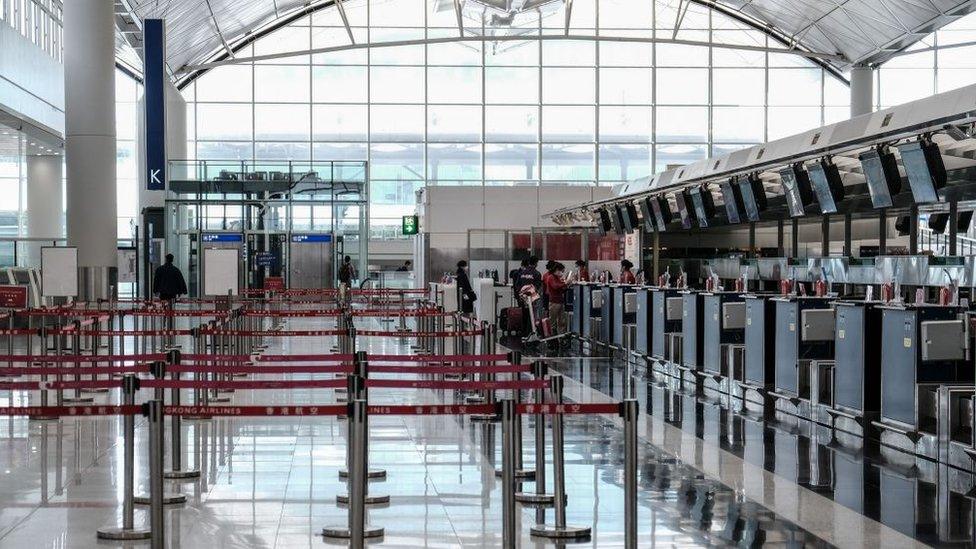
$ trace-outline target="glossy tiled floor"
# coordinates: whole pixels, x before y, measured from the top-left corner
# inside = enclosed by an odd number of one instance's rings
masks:
[[[323,526],[346,523],[346,509],[336,506],[335,495],[346,491],[337,474],[345,459],[345,424],[333,418],[233,419],[184,423],[185,461],[203,473],[199,481],[169,485],[189,495],[187,504],[167,510],[167,541],[171,547],[317,547],[330,544],[320,534]],[[645,415],[640,434],[658,445],[642,444],[639,519],[640,548],[768,543],[777,546],[827,545],[874,546],[883,541],[887,546],[911,545],[909,539],[851,512],[849,516],[834,512],[811,522],[804,498],[739,466],[741,482],[728,482],[729,473],[715,474],[708,465],[738,458],[719,448],[689,443],[684,436],[661,430]],[[387,481],[370,483],[370,492],[390,494],[391,504],[369,511],[369,522],[386,528],[386,536],[374,544],[386,547],[501,547],[501,489],[493,473],[501,431],[494,425],[477,425],[452,417],[384,417],[371,422],[370,465],[388,470]],[[112,547],[121,545],[95,540],[95,529],[119,521],[121,490],[121,422],[118,418],[76,419],[47,423],[0,417],[0,547]],[[581,416],[567,420],[566,462],[569,523],[593,526],[593,538],[583,544],[603,548],[623,545],[623,513],[620,429],[615,420]],[[333,390],[240,391],[232,396],[237,403],[320,404],[336,402]],[[441,391],[373,390],[369,398],[376,403],[431,403],[454,397]],[[518,523],[522,547],[543,547],[551,544],[530,538],[529,526],[541,521],[552,522],[552,511],[519,510]],[[330,341],[306,338],[272,342],[269,352],[329,353]],[[372,352],[408,353],[406,341],[364,337],[361,346]],[[144,484],[146,472],[146,428],[140,419],[137,429],[137,484]],[[604,401],[606,394],[570,380],[566,396],[583,401]],[[27,405],[36,395],[0,393],[0,404]],[[524,454],[527,468],[533,466],[532,422],[526,421]],[[821,537],[810,535],[782,517],[809,524]],[[322,327],[320,321],[294,320],[291,327]],[[98,401],[117,402],[118,394],[98,395]],[[829,529],[823,523],[834,520],[849,530]],[[776,515],[756,502],[784,511]],[[139,510],[136,523],[146,522],[144,511]],[[563,367],[578,369],[571,361]]]

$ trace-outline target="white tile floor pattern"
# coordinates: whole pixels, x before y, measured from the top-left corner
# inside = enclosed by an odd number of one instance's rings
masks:
[[[347,510],[336,505],[335,496],[346,488],[336,472],[345,462],[345,423],[333,418],[221,418],[206,422],[184,422],[185,462],[202,470],[201,480],[168,486],[186,492],[189,502],[166,511],[167,546],[188,548],[273,547],[317,547],[331,544],[320,535],[324,525],[346,524]],[[501,547],[501,488],[492,471],[501,438],[498,425],[476,425],[456,417],[384,417],[371,420],[370,465],[388,470],[388,480],[370,483],[370,492],[390,494],[390,505],[369,510],[369,522],[386,528],[386,537],[369,544],[386,547]],[[45,423],[18,418],[0,418],[0,548],[80,547],[138,547],[146,542],[122,544],[95,540],[98,527],[120,522],[122,471],[121,418],[74,418]],[[642,485],[639,511],[640,547],[725,545],[735,541],[737,520],[764,524],[765,541],[779,545],[815,545],[823,543],[762,509],[753,509],[728,489],[711,500],[699,497],[697,506],[684,487],[703,482],[685,468],[664,459],[656,477],[668,486]],[[594,527],[590,547],[614,547],[623,545],[623,492],[620,482],[620,431],[602,418],[583,417],[567,419],[566,466],[569,523]],[[326,404],[336,402],[333,390],[309,389],[281,391],[239,391],[232,396],[237,404]],[[370,403],[429,403],[453,396],[442,391],[373,389]],[[321,338],[272,339],[268,353],[328,353],[332,342]],[[552,511],[519,510],[520,547],[548,547],[551,543],[530,538],[528,528],[539,520],[552,521]],[[360,347],[375,353],[409,353],[407,343],[394,338],[362,338]],[[145,485],[147,456],[146,423],[141,417],[137,423],[137,486]],[[0,392],[0,405],[27,405],[23,393]],[[524,456],[528,468],[533,461],[531,421],[526,420]],[[294,328],[322,327],[327,322],[300,318],[287,323]],[[650,448],[643,449],[642,464],[660,457]],[[118,392],[98,396],[97,401],[118,402]],[[144,509],[136,514],[137,525],[148,521]],[[286,379],[328,378],[295,374]],[[151,397],[151,391],[142,391],[138,401]],[[645,485],[650,476],[642,469]]]

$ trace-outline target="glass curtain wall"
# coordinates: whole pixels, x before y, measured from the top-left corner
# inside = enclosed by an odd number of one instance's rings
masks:
[[[886,108],[976,83],[976,15],[968,15],[931,34],[910,48],[911,53],[893,58],[880,67],[876,74],[878,91],[876,99],[878,108]]]
[[[751,51],[668,44],[656,45],[607,40],[539,41],[538,35],[564,33],[563,7],[553,14],[524,13],[512,28],[476,31],[521,35],[525,40],[374,47],[384,41],[417,40],[458,36],[453,3],[436,0],[346,0],[345,5],[356,42],[375,44],[367,49],[298,56],[217,68],[205,73],[182,89],[188,103],[189,153],[199,159],[264,160],[369,160],[371,181],[371,223],[373,238],[397,237],[402,215],[412,213],[416,191],[424,185],[610,185],[849,117],[847,83],[805,58]],[[637,0],[575,0],[570,33],[585,36],[670,38],[771,47],[781,46],[761,32],[711,9],[692,4],[675,35],[676,2]],[[338,14],[328,7],[243,47],[238,57],[347,45],[350,40]]]

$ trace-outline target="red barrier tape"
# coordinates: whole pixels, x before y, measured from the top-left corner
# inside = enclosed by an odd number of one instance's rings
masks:
[[[173,373],[227,373],[234,374],[238,373],[245,374],[325,374],[329,373],[342,374],[351,374],[354,368],[350,365],[320,366],[258,366],[254,365],[242,366],[185,366],[181,365],[167,367],[166,371]]]
[[[265,331],[227,330],[214,330],[206,329],[198,331],[202,335],[267,337],[316,337],[345,335],[347,332],[343,330],[297,330]]]
[[[0,362],[27,362],[50,363],[87,363],[120,362],[130,361],[145,362],[165,360],[167,355],[159,353],[160,354],[106,355],[0,355]]]
[[[497,410],[494,404],[482,404],[480,405],[374,405],[367,406],[367,415],[396,415],[400,416],[411,415],[417,416],[424,415],[484,415],[495,414]]]
[[[391,331],[369,330],[355,330],[356,336],[368,336],[409,338],[428,337],[448,337],[479,336],[484,333],[480,330],[456,331],[428,332],[411,332]]]
[[[431,374],[448,375],[477,374],[476,373],[486,374],[491,373],[497,374],[531,372],[531,366],[525,365],[507,365],[478,367],[448,366],[428,366],[424,365],[402,366],[377,366],[370,363],[368,372],[375,373]]]
[[[347,382],[343,379],[335,379],[331,380],[310,380],[250,381],[220,380],[215,381],[171,380],[144,380],[140,382],[140,388],[187,389],[231,389],[252,390],[279,389],[346,388]]]
[[[67,417],[132,415],[142,415],[143,411],[142,406],[134,405],[132,406],[66,406],[59,407],[55,406],[37,407],[0,407],[0,416],[56,417]]]
[[[121,380],[88,380],[84,381],[34,381],[12,382],[0,382],[0,390],[21,391],[45,390],[96,389],[107,389],[118,388],[122,386]]]
[[[211,363],[234,362],[253,362],[257,363],[274,362],[315,362],[339,364],[346,362],[350,362],[355,358],[352,354],[309,355],[227,355],[193,354],[183,354],[180,362]]]
[[[375,355],[371,354],[367,357],[370,364],[373,365],[382,362],[418,362],[430,364],[452,363],[463,362],[497,362],[504,361],[509,359],[509,355],[505,354],[479,355],[432,355],[427,356],[421,355]]]
[[[365,384],[369,388],[391,388],[453,390],[516,390],[545,389],[550,383],[546,380],[506,381],[458,381],[424,380],[382,379],[368,379]]]
[[[0,368],[0,375],[94,375],[135,374],[148,372],[148,365],[139,365],[135,366],[99,367],[86,367],[82,368],[66,367],[22,367]]]

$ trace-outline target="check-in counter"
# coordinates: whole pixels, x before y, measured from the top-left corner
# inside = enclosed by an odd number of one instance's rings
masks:
[[[703,294],[702,365],[701,369],[708,374],[736,380],[742,380],[742,355],[741,351],[744,339],[745,319],[745,304],[741,293],[733,292],[711,292]]]
[[[587,293],[587,285],[578,283],[570,285],[569,292],[572,296],[572,307],[570,315],[570,320],[569,331],[579,338],[585,336],[584,325],[584,316],[590,315],[591,304],[588,297],[584,300],[584,294]]]
[[[820,406],[832,420],[832,426],[849,433],[862,436],[866,434],[864,427],[877,419],[880,410],[881,360],[881,311],[879,302],[851,301],[837,301],[835,305],[835,353],[832,367],[821,369],[822,375],[816,380],[819,390],[815,396]]]
[[[635,338],[633,347],[635,352],[648,358],[651,354],[651,345],[653,320],[652,289],[648,287],[637,287],[634,293],[635,303]]]
[[[765,411],[768,391],[774,388],[776,347],[776,305],[771,295],[748,295],[744,296],[746,323],[744,331],[745,353],[745,363],[743,380],[740,384],[743,389],[743,396],[747,405],[757,405],[760,411]]]
[[[968,396],[971,401],[974,370],[969,351],[969,332],[963,312],[959,307],[930,305],[882,306],[881,389],[880,420],[873,424],[879,428],[881,443],[940,461],[951,461],[949,441],[940,444],[940,428],[947,440],[958,427],[969,431],[968,441],[971,449],[972,414],[968,412],[968,426],[961,424],[959,415],[952,412],[963,402],[960,397]]]
[[[613,312],[612,319],[611,342],[613,347],[623,350],[632,348],[634,344],[632,335],[636,320],[636,287],[631,285],[614,285],[610,287],[612,298],[612,306]]]
[[[574,308],[574,314],[579,314],[578,319],[581,332],[581,337],[585,339],[594,339],[594,336],[598,334],[598,330],[601,319],[603,300],[603,294],[598,285],[590,283],[583,283],[578,285],[579,289],[577,296],[578,312]]]
[[[703,299],[703,293],[692,290],[682,292],[682,349],[681,364],[683,368],[693,371],[701,371],[703,358],[703,348],[701,341],[704,320]]]
[[[653,310],[651,348],[651,356],[655,359],[675,363],[680,363],[680,346],[674,343],[674,339],[680,339],[682,324],[682,317],[683,299],[679,290],[671,288],[652,288],[652,306]]]
[[[810,371],[813,362],[833,359],[835,318],[832,306],[833,300],[828,298],[801,296],[774,297],[776,311],[775,390],[772,394],[776,399],[776,409],[810,419]]]
[[[599,287],[601,294],[601,300],[602,304],[600,312],[600,326],[598,334],[598,343],[608,346],[612,344],[613,338],[613,330],[615,321],[613,301],[614,286],[607,284],[600,284]]]

